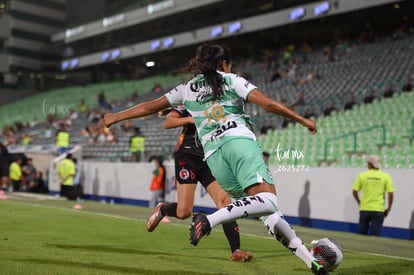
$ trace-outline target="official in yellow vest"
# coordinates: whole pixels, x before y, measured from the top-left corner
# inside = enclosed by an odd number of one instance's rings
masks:
[[[65,125],[62,123],[61,122],[59,129],[56,133],[55,141],[55,145],[59,148],[59,152],[60,154],[65,153],[70,144],[70,134],[66,129]]]
[[[367,235],[369,230],[371,235],[379,236],[383,224],[384,218],[390,213],[393,202],[395,187],[390,175],[380,170],[380,158],[376,155],[371,155],[368,159],[368,170],[359,174],[352,187],[353,191],[353,195],[359,206],[360,211],[359,226],[358,233],[360,234]],[[385,208],[385,193],[388,193],[387,199],[389,207]],[[361,192],[361,198],[359,198],[359,192]]]
[[[57,171],[59,176],[61,189],[60,190],[60,195],[63,197],[70,197],[71,195],[74,191],[74,179],[76,172],[76,167],[74,161],[72,160],[73,158],[72,154],[67,154],[66,159],[62,160],[58,165],[58,171]]]
[[[130,146],[130,151],[135,161],[139,161],[142,159],[145,149],[145,137],[143,136],[142,135],[138,127],[135,127],[134,129],[135,135],[131,137],[129,142]]]
[[[21,186],[22,171],[21,167],[22,161],[20,158],[18,158],[13,162],[12,162],[9,168],[9,176],[12,183],[13,189],[13,191],[19,191]]]

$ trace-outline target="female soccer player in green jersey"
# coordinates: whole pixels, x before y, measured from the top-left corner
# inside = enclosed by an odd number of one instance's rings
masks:
[[[220,224],[248,216],[264,216],[262,220],[269,232],[274,237],[297,256],[304,261],[314,274],[328,274],[324,267],[313,257],[284,218],[278,204],[274,182],[264,161],[262,151],[251,128],[250,121],[244,110],[244,101],[248,101],[258,105],[268,111],[296,121],[308,129],[311,134],[315,134],[317,130],[314,121],[301,116],[282,104],[266,96],[254,85],[242,77],[231,73],[231,53],[229,49],[220,45],[204,45],[197,47],[196,55],[184,66],[184,72],[191,72],[195,77],[185,84],[178,86],[158,99],[142,103],[122,112],[111,114],[106,114],[104,118],[105,124],[109,126],[120,121],[150,115],[168,107],[183,104],[193,117],[205,154],[205,158],[214,176],[226,192],[237,200],[209,215],[196,214],[193,218],[190,234],[192,244],[196,246],[202,237],[209,234],[212,228]]]

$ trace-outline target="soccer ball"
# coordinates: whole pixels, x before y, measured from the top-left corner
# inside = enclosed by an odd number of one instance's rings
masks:
[[[341,263],[343,259],[343,253],[341,248],[339,244],[334,240],[330,238],[322,238],[317,240],[313,240],[311,243],[312,247],[310,251],[314,258],[318,260],[328,271],[332,271],[338,267]]]

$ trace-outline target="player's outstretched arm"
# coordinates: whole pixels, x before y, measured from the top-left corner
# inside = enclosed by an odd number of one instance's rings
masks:
[[[194,119],[190,116],[186,117],[182,117],[174,110],[170,112],[170,113],[166,118],[164,121],[164,128],[167,129],[175,128],[183,126],[187,124],[194,124]]]
[[[296,121],[305,127],[309,130],[311,134],[315,134],[317,131],[316,125],[314,121],[310,119],[305,118],[301,116],[283,104],[266,96],[259,90],[255,88],[248,96],[248,101],[260,106],[266,110],[266,111],[274,113],[291,119]]]
[[[123,111],[116,113],[109,113],[105,114],[103,119],[106,126],[108,127],[118,122],[125,120],[142,117],[150,115],[155,113],[170,106],[166,98],[163,96],[157,99],[138,104],[135,106]]]

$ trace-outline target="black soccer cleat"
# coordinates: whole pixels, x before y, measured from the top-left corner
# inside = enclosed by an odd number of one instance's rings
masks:
[[[193,215],[193,220],[190,227],[190,240],[192,245],[196,246],[202,237],[206,235],[209,235],[211,231],[211,227],[209,222],[206,216],[202,214],[198,213]]]
[[[311,269],[313,273],[313,274],[320,275],[329,275],[329,273],[322,264],[315,260],[311,262]]]

